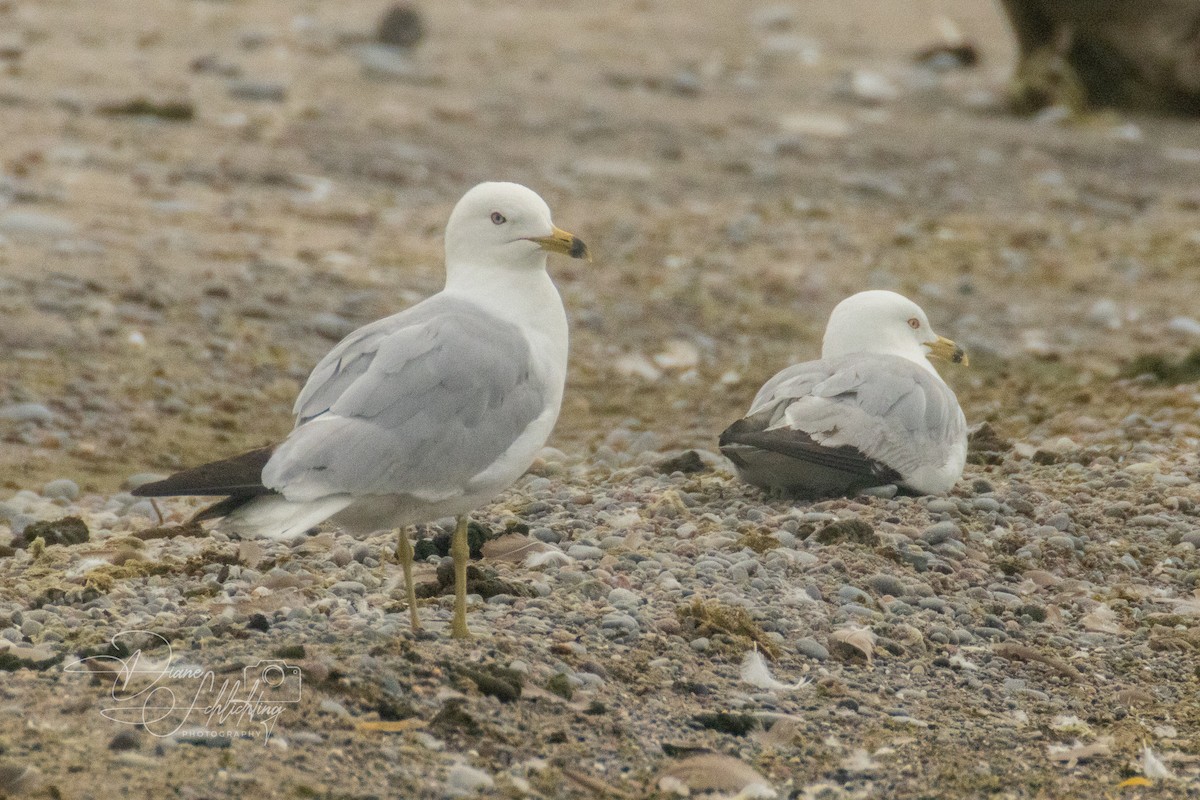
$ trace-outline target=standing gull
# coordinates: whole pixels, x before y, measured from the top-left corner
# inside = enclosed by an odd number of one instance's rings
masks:
[[[848,493],[892,482],[918,494],[944,494],[962,475],[967,449],[966,421],[956,398],[929,361],[932,356],[967,365],[966,353],[952,341],[934,334],[924,310],[895,292],[875,290],[857,293],[835,306],[824,333],[821,359],[791,366],[774,375],[759,391],[745,417],[729,426],[718,440],[722,451],[735,465],[741,479],[763,488],[801,497],[818,497]]]
[[[318,363],[293,406],[297,425],[283,442],[188,470],[134,490],[139,496],[228,496],[197,514],[194,520],[222,519],[221,528],[251,536],[292,537],[327,519],[356,534],[396,528],[413,628],[419,628],[412,574],[413,547],[404,528],[445,516],[457,516],[451,549],[455,570],[455,597],[452,636],[469,637],[466,621],[467,513],[493,498],[524,473],[554,427],[561,404],[567,364],[568,330],[562,301],[545,268],[549,251],[586,259],[589,251],[580,239],[553,226],[548,205],[531,189],[512,183],[483,183],[468,191],[452,211],[445,232],[446,284],[441,292],[408,309],[351,333]]]

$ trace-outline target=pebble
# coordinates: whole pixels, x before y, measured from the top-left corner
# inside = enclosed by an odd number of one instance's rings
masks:
[[[47,407],[38,403],[17,403],[0,406],[0,420],[7,420],[17,422],[52,422],[55,418],[55,414]]]
[[[906,594],[904,583],[894,576],[885,574],[877,574],[871,576],[866,579],[866,583],[879,594],[900,597]]]
[[[0,233],[16,236],[41,237],[51,237],[58,238],[72,236],[76,231],[75,224],[63,218],[33,211],[10,211],[0,215]]]
[[[636,632],[639,628],[639,623],[634,617],[626,613],[620,612],[612,612],[601,618],[601,628],[616,629],[627,632]]]
[[[421,41],[425,33],[425,27],[422,16],[418,9],[410,3],[394,3],[383,13],[376,30],[376,40],[382,45],[397,48],[412,48]]]
[[[812,638],[808,637],[804,637],[795,641],[793,645],[797,652],[814,660],[823,661],[828,659],[830,655],[828,649]]]
[[[228,83],[228,92],[231,97],[238,99],[260,102],[272,102],[281,103],[285,101],[287,96],[287,89],[284,84],[275,82],[259,81],[247,79],[234,79]]]
[[[42,495],[48,498],[57,499],[73,500],[77,499],[80,493],[80,488],[73,480],[63,478],[50,481],[43,486]]]
[[[622,588],[617,588],[608,593],[607,599],[608,603],[619,609],[626,610],[635,609],[643,603],[641,597],[634,592],[630,590]]]
[[[446,784],[446,789],[448,797],[460,797],[475,794],[481,791],[494,788],[495,784],[493,779],[488,773],[465,764],[459,763],[449,769]]]
[[[1171,332],[1180,334],[1190,337],[1200,338],[1200,320],[1190,317],[1177,316],[1173,318],[1168,322],[1167,327]]]
[[[567,551],[567,555],[574,559],[581,560],[600,560],[605,556],[604,551],[598,547],[579,544],[573,544]]]
[[[960,528],[956,523],[948,521],[943,521],[934,524],[925,529],[921,535],[922,540],[930,544],[936,545],[954,539],[954,540],[961,539],[962,533]]]

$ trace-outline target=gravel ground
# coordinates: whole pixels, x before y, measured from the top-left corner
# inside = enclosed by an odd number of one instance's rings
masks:
[[[1200,131],[1187,122],[1095,116],[1012,119],[1001,108],[1012,48],[992,3],[811,2],[807,4],[442,2],[425,7],[424,38],[411,54],[370,44],[382,7],[359,0],[335,4],[0,1],[0,312],[0,622],[0,797],[642,797],[719,777],[746,797],[1200,797],[1200,394],[1197,389]],[[136,500],[126,490],[148,476],[259,445],[287,432],[291,402],[313,363],[344,333],[438,289],[443,219],[463,189],[487,177],[521,180],[548,198],[558,224],[589,241],[596,264],[552,263],[573,325],[571,377],[553,445],[512,490],[478,513],[470,643],[448,639],[444,520],[420,532],[423,635],[410,631],[389,534],[357,541],[330,527],[296,542],[238,541],[183,525],[195,504]],[[948,498],[864,497],[791,505],[739,484],[714,450],[716,436],[776,369],[817,352],[825,317],[839,298],[865,287],[900,289],[926,308],[936,328],[971,350],[972,368],[944,370],[977,432],[965,478]],[[949,13],[982,51],[981,68],[940,70],[914,64],[912,54],[935,41],[937,13]],[[252,721],[218,701],[221,682],[295,666]]]

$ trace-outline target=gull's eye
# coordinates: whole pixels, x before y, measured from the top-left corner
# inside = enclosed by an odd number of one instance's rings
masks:
[[[493,211],[490,216],[491,221],[496,225],[502,225],[507,221],[504,215],[497,211]]]
[[[915,318],[909,318],[907,322],[910,327],[915,330],[920,329],[921,325],[919,319],[914,317]]]

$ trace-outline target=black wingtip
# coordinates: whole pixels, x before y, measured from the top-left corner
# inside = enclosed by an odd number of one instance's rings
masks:
[[[277,445],[269,445],[230,458],[208,463],[176,473],[162,480],[144,484],[132,490],[131,494],[140,497],[188,496],[210,496],[231,495],[241,497],[250,497],[271,493],[262,483],[261,473]]]

